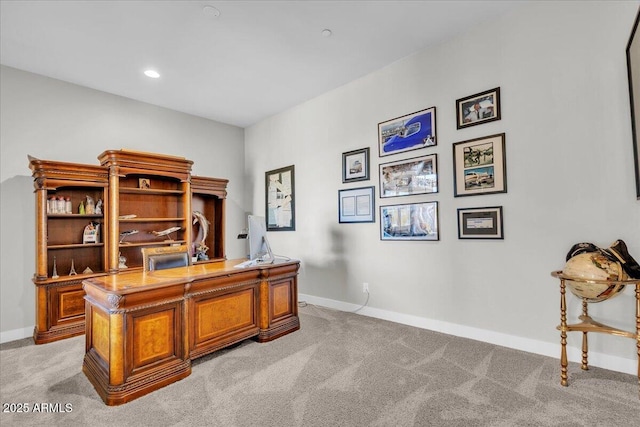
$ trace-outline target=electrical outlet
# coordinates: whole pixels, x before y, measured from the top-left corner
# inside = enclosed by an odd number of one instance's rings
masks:
[[[363,293],[369,293],[369,284],[367,282],[363,282]]]

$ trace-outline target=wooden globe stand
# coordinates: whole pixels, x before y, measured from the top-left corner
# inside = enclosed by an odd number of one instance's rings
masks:
[[[560,292],[561,298],[560,302],[561,322],[557,328],[561,333],[561,385],[568,386],[568,376],[567,372],[568,362],[566,349],[567,339],[567,332],[580,331],[583,333],[582,340],[582,363],[581,368],[588,371],[588,340],[587,336],[588,332],[596,332],[631,338],[636,340],[637,344],[638,372],[638,380],[640,388],[640,279],[636,279],[620,281],[593,280],[579,279],[565,276],[562,271],[555,271],[550,274],[560,280]],[[636,333],[615,328],[598,322],[592,319],[588,313],[588,302],[586,298],[582,298],[582,315],[579,316],[580,323],[572,324],[567,324],[566,309],[566,281],[579,282],[589,284],[614,285],[619,284],[624,286],[635,285],[636,307]]]

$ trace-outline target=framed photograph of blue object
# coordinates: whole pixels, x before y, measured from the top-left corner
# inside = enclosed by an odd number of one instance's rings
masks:
[[[458,239],[504,239],[502,212],[502,206],[497,206],[493,207],[473,208],[458,208]]]
[[[375,222],[375,186],[369,186],[360,188],[339,190],[339,223],[354,223]]]
[[[379,157],[382,157],[407,151],[414,150],[437,145],[436,130],[436,107],[430,108],[385,121],[378,124]]]
[[[439,240],[438,212],[438,201],[407,204],[380,206],[380,232],[381,240],[426,241],[435,241]]]

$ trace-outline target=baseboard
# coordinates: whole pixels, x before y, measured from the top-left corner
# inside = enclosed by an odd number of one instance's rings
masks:
[[[29,327],[0,332],[0,344],[3,343],[14,341],[26,338],[32,337],[34,330],[34,326]]]
[[[451,323],[369,307],[305,294],[299,294],[298,299],[311,304],[342,311],[348,311],[367,316],[456,336],[485,342],[505,347],[559,359],[560,353],[560,344],[545,342]],[[613,371],[636,375],[638,367],[636,360],[589,351],[589,365]],[[567,356],[570,362],[581,363],[581,349],[567,346]]]

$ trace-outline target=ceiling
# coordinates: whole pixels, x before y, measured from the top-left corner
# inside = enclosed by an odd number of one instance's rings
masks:
[[[140,1],[2,1],[0,5],[0,64],[183,112],[242,127],[248,126],[347,83],[422,49],[449,39],[521,4],[514,1]],[[162,75],[157,79],[151,79],[142,74],[145,69],[155,69]],[[331,37],[322,36],[323,29],[331,29]]]

